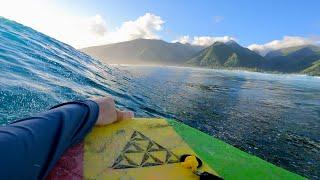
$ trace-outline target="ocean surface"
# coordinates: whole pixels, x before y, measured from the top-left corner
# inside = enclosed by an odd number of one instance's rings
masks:
[[[135,112],[137,117],[160,117],[173,118],[207,133],[245,151],[291,171],[312,179],[320,179],[320,78],[301,75],[280,75],[238,71],[217,70],[190,68],[143,66],[107,65],[86,55],[67,45],[15,22],[0,18],[0,124],[5,124],[16,119],[26,117],[49,108],[55,104],[76,99],[108,95],[114,97],[119,108],[129,109]]]

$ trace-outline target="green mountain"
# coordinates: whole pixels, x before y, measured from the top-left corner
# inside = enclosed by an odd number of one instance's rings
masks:
[[[276,71],[288,73],[293,73],[302,72],[306,69],[314,65],[314,62],[318,61],[320,58],[320,47],[318,46],[311,45],[308,45],[304,46],[299,46],[281,49],[273,51],[267,53],[265,57],[268,61],[268,62],[265,67],[266,70]]]
[[[189,44],[173,43],[169,43],[161,40],[141,39],[137,39],[135,40],[129,41],[99,46],[89,47],[80,50],[90,55],[107,63],[120,64],[152,64],[175,65],[180,65],[185,63],[186,59],[190,58],[196,53],[203,48],[199,46],[193,46]]]
[[[272,58],[280,56],[286,56],[290,54],[300,50],[303,49],[307,49],[311,50],[308,52],[315,52],[320,51],[320,47],[319,46],[311,45],[306,45],[302,46],[296,46],[285,48],[280,49],[268,52],[265,56],[265,58],[269,59]]]
[[[169,43],[161,40],[139,39],[135,40],[112,44],[85,48],[80,50],[106,63],[117,64],[149,64],[191,66],[196,66],[214,68],[243,68],[251,70],[267,71],[271,71],[287,73],[306,73],[312,75],[319,75],[320,59],[320,47],[313,45],[298,46],[271,51],[263,57],[257,53],[239,45],[235,41],[230,41],[225,43],[221,42],[216,42],[210,46],[205,48],[188,44],[174,43]]]
[[[264,58],[255,52],[241,46],[234,41],[230,41],[226,43],[220,42],[216,42],[210,46],[204,49],[194,56],[194,57],[187,61],[187,65],[201,66],[213,68],[226,67],[250,68],[260,69],[266,62]]]
[[[315,76],[320,76],[320,60],[316,61],[315,61],[312,66],[311,66],[301,72],[303,73]]]

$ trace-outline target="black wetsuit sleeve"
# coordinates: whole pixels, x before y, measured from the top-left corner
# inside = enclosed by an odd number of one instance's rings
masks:
[[[56,106],[46,112],[30,118],[19,120],[5,126],[0,127],[0,179],[43,179],[50,171],[66,150],[71,146],[82,141],[86,134],[91,130],[98,118],[99,108],[96,102],[89,100],[66,103]]]

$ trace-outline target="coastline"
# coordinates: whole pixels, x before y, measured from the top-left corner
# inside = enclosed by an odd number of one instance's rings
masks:
[[[114,66],[128,66],[147,67],[165,67],[184,68],[191,68],[205,70],[209,70],[230,71],[237,72],[242,71],[242,72],[267,74],[280,75],[289,75],[304,76],[308,76],[313,77],[320,78],[320,76],[319,75],[315,75],[303,73],[287,73],[276,71],[267,71],[259,69],[253,68],[239,68],[221,67],[213,67],[195,66],[189,66],[173,65],[155,64],[121,64],[111,63],[107,65]]]

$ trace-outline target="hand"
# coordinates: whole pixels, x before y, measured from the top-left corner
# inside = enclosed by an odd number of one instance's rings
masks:
[[[125,119],[131,119],[134,117],[134,113],[131,111],[121,111],[117,109],[116,109],[114,100],[112,98],[108,97],[104,97],[102,98],[92,99],[98,104],[99,108],[99,114],[97,122],[96,120],[96,125],[101,126],[106,125]]]

